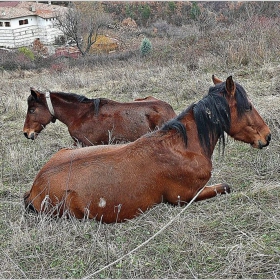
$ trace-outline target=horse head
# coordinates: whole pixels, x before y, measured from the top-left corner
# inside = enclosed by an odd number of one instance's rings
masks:
[[[228,103],[230,110],[230,115],[231,121],[230,128],[228,134],[236,140],[242,141],[250,144],[255,148],[261,149],[264,147],[268,146],[271,139],[271,133],[269,128],[253,105],[248,98],[247,94],[243,87],[239,84],[233,81],[232,76],[228,77],[224,83],[219,79],[213,75],[212,79],[215,85],[214,87],[210,88],[209,93],[212,91],[219,91],[226,99]]]
[[[28,108],[26,117],[24,125],[23,132],[26,138],[34,140],[37,136],[44,128],[48,124],[51,122],[55,122],[55,119],[52,106],[50,101],[48,101],[49,97],[49,93],[47,94],[41,93],[33,88],[31,86],[30,90],[32,94],[27,98]]]

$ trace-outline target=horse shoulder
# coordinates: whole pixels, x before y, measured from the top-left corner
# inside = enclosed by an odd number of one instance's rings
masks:
[[[184,165],[187,173],[194,174],[195,177],[203,179],[209,180],[211,176],[212,164],[212,160],[204,155],[205,154],[194,152],[189,151],[186,153]]]
[[[158,152],[160,156],[162,154],[161,158],[161,162],[166,164],[168,170],[167,175],[169,174],[176,182],[177,178],[184,178],[183,181],[190,182],[191,180],[195,180],[200,179],[204,181],[208,181],[211,175],[212,165],[211,159],[207,157],[199,151],[197,152],[192,150],[186,149],[185,144],[181,142],[166,148],[166,150],[160,149],[162,150]]]
[[[183,154],[173,152],[173,155],[165,159],[167,163],[165,172],[161,176],[160,180],[164,182],[164,187],[163,196],[164,200],[170,202],[168,203],[176,204],[180,201],[190,201],[197,191],[205,185],[209,180],[211,176],[211,170],[212,168],[211,161],[202,155],[194,152],[187,151]]]

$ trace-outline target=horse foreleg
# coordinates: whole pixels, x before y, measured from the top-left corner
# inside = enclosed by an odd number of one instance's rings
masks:
[[[201,192],[197,197],[195,200],[196,201],[208,199],[214,197],[219,194],[223,194],[230,193],[230,189],[229,185],[225,183],[220,183],[222,184],[218,184],[209,186],[205,186],[203,190]]]

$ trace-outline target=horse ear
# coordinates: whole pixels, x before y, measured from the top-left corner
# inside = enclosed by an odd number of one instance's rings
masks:
[[[232,76],[229,76],[226,81],[226,89],[227,93],[231,96],[234,96],[236,88],[236,86],[232,78]]]
[[[214,76],[216,75],[212,75],[212,79],[214,84],[216,85],[217,84],[222,83],[222,80],[221,80],[216,77]]]
[[[32,87],[30,88],[31,94],[35,99],[38,99],[40,94],[40,93],[33,88]]]

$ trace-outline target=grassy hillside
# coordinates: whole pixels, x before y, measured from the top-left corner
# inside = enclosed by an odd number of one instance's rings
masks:
[[[280,278],[280,272],[280,198],[279,194],[280,188],[280,98],[279,25],[269,18],[265,23],[245,21],[239,21],[229,26],[215,26],[210,30],[200,30],[193,24],[176,27],[168,25],[166,29],[158,29],[158,34],[153,34],[151,29],[119,30],[118,35],[126,45],[126,51],[104,56],[91,57],[80,61],[61,60],[50,63],[50,67],[30,70],[2,70],[0,84],[0,226],[1,278],[217,278]],[[83,94],[89,97],[105,97],[121,101],[126,101],[151,95],[169,102],[178,114],[191,103],[201,99],[212,85],[212,73],[224,80],[230,75],[246,89],[251,100],[272,131],[272,140],[269,146],[262,150],[256,150],[247,145],[228,138],[224,156],[219,155],[218,149],[214,151],[212,177],[209,183],[227,182],[232,188],[231,194],[192,204],[178,216],[184,208],[163,204],[158,205],[134,219],[121,224],[101,224],[93,220],[59,219],[55,220],[45,215],[35,215],[24,211],[22,194],[29,190],[36,175],[47,160],[62,147],[72,147],[72,141],[65,126],[59,122],[47,126],[35,141],[27,140],[22,133],[30,87]],[[153,48],[149,56],[142,57],[138,51],[143,36],[150,38]],[[171,224],[147,244],[132,253],[127,254],[162,229],[172,219]],[[97,273],[100,269],[120,258],[121,260]]]

